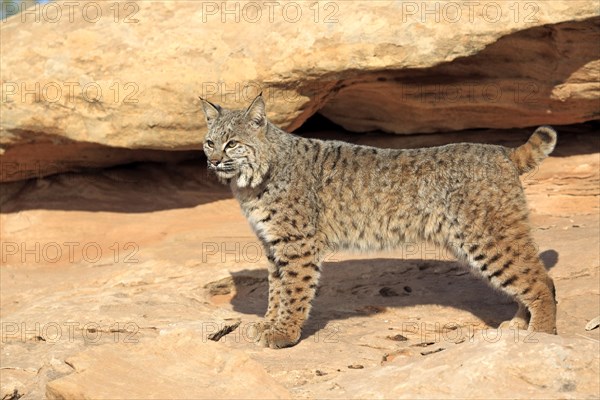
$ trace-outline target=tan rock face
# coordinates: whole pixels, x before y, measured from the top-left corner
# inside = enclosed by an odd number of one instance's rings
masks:
[[[405,358],[398,357],[384,367],[349,373],[337,383],[355,398],[406,399],[445,398],[521,398],[526,399],[563,398],[567,399],[594,398],[600,391],[598,353],[600,349],[599,344],[580,338],[564,338],[543,334],[528,337],[523,332],[504,330],[491,333],[476,332],[474,338],[438,352],[429,354],[414,362],[407,363]],[[364,375],[369,376],[368,380],[360,379]]]
[[[268,375],[262,366],[241,351],[228,349],[202,337],[198,331],[179,330],[166,333],[151,341],[137,344],[128,344],[120,343],[90,350],[80,353],[65,361],[74,369],[74,373],[48,383],[46,391],[47,398],[52,399],[92,398],[97,399],[133,398],[156,399],[191,399],[244,398],[262,399],[269,398],[277,399],[290,398],[291,394]]]
[[[230,107],[246,105],[261,89],[266,95],[270,119],[284,127],[294,130],[317,111],[352,131],[380,130],[397,133],[429,132],[472,127],[513,127],[545,123],[564,124],[598,118],[598,56],[594,43],[598,40],[597,2],[593,0],[567,0],[526,3],[495,2],[469,6],[458,2],[440,2],[427,6],[422,2],[294,2],[276,5],[258,2],[162,2],[134,1],[115,5],[108,2],[53,2],[13,17],[2,24],[1,81],[2,85],[1,162],[24,172],[37,162],[40,176],[87,165],[104,166],[139,159],[158,159],[154,153],[121,154],[123,149],[186,150],[199,148],[206,128],[199,112],[198,94]],[[12,173],[0,176],[5,181],[36,175]],[[87,150],[80,156],[71,156],[82,148]]]
[[[382,130],[394,133],[418,133],[486,127],[501,128],[581,122],[600,118],[600,83],[596,77],[600,74],[600,61],[596,44],[600,37],[600,18],[592,18],[579,23],[570,22],[527,29],[501,38],[476,54],[422,70],[416,69],[391,70],[368,74],[340,82],[338,91],[319,112],[350,131]]]

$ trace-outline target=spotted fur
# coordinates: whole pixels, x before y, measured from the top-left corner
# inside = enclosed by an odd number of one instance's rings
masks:
[[[526,201],[518,174],[532,169],[553,150],[557,133],[550,127],[538,128],[527,143],[515,150],[501,146],[463,143],[422,149],[386,149],[299,137],[285,132],[267,121],[264,100],[259,95],[246,110],[227,110],[202,99],[209,129],[204,145],[209,167],[224,182],[229,184],[245,215],[265,248],[269,262],[269,303],[264,322],[255,328],[256,340],[267,347],[278,348],[294,345],[299,341],[302,326],[308,316],[317,286],[322,262],[329,249],[381,250],[395,248],[407,242],[428,241],[447,248],[495,287],[508,294],[520,304],[514,320],[520,327],[554,334],[556,309],[553,284],[538,256],[530,231]]]

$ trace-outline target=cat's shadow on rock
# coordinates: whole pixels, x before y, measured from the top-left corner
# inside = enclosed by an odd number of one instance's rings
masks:
[[[328,322],[378,313],[386,309],[408,307],[431,304],[467,311],[477,317],[490,326],[495,327],[503,321],[511,319],[516,311],[516,304],[511,299],[495,290],[482,279],[468,272],[468,267],[454,261],[389,259],[376,258],[372,259],[349,260],[324,263],[318,292],[313,304],[311,315],[303,330],[303,337],[310,336],[326,326]],[[236,291],[231,303],[235,311],[261,318],[267,309],[267,269],[247,269],[232,273],[232,281]],[[558,253],[552,249],[539,254],[547,269],[552,268],[558,262]],[[442,324],[455,322],[449,319],[448,321],[438,321]]]

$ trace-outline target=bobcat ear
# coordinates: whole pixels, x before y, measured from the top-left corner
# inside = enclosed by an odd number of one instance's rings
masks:
[[[220,106],[212,103],[206,100],[201,97],[198,98],[201,100],[203,110],[206,118],[207,125],[211,125],[220,115],[222,110]]]
[[[260,128],[266,125],[267,120],[266,115],[266,109],[264,101],[262,97],[262,91],[253,101],[247,110],[245,114],[247,121],[255,126],[255,127]]]

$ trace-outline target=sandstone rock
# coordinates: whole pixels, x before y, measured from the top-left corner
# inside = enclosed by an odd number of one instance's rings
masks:
[[[443,63],[427,69],[386,70],[342,81],[337,92],[320,110],[323,115],[347,129],[353,131],[383,130],[394,133],[418,133],[486,127],[493,128],[522,127],[547,124],[561,125],[567,123],[599,119],[600,83],[597,78],[600,73],[600,55],[596,44],[600,39],[600,17],[583,21],[562,23],[527,29],[501,38],[474,55]]]
[[[526,338],[527,333],[508,330],[490,332],[486,342],[480,332],[475,334],[478,339],[456,345],[450,349],[424,356],[407,364],[406,359],[398,358],[381,368],[377,367],[350,374],[336,382],[349,395],[356,398],[404,399],[437,398],[499,398],[532,399],[563,398],[567,399],[596,398],[600,392],[600,367],[598,361],[599,343],[579,338],[562,338],[558,336],[539,334]]]
[[[1,163],[8,165],[0,178],[5,181],[41,176],[85,166],[99,167],[140,159],[161,159],[149,150],[187,150],[199,148],[206,128],[199,109],[198,94],[230,107],[245,105],[263,89],[272,121],[293,131],[317,111],[353,132],[377,129],[398,133],[428,132],[472,127],[513,127],[546,123],[563,124],[598,118],[598,54],[594,45],[598,38],[597,2],[592,0],[525,3],[485,3],[469,7],[457,2],[436,2],[432,7],[422,2],[363,2],[293,3],[273,7],[259,2],[152,2],[135,1],[115,4],[107,2],[54,2],[37,6],[28,13],[12,17],[2,24],[1,80],[2,84]],[[127,149],[144,150],[133,154]]]
[[[88,350],[74,356],[66,361],[76,369],[74,373],[48,383],[46,395],[50,399],[105,399],[128,398],[159,399],[202,399],[235,398],[243,399],[290,398],[290,393],[269,376],[261,366],[242,352],[229,349],[219,344],[205,340],[195,332],[178,330],[161,335],[155,340],[133,345],[117,344]]]

